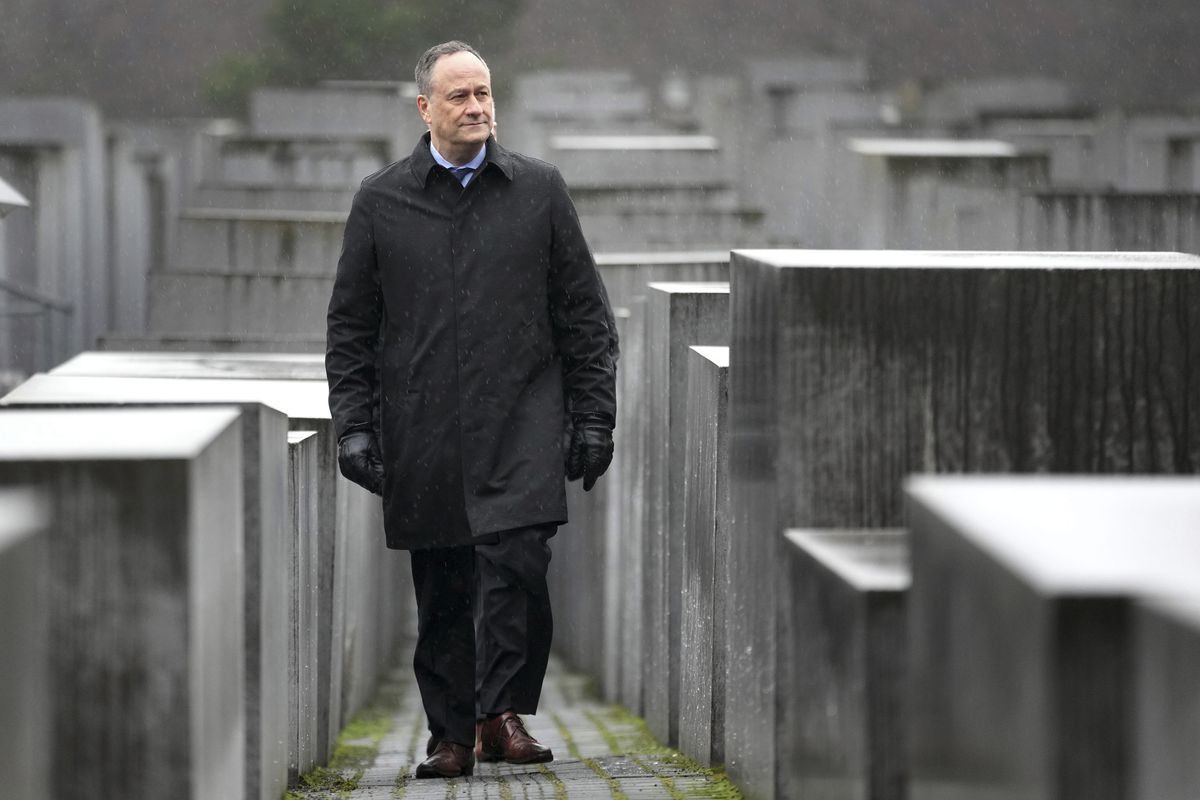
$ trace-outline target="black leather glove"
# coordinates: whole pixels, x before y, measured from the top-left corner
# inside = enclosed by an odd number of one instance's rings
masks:
[[[382,495],[384,469],[378,446],[373,433],[364,430],[347,433],[338,442],[338,461],[340,470],[343,476],[374,494]]]
[[[573,481],[582,478],[584,491],[590,491],[600,476],[606,471],[612,460],[614,446],[612,435],[613,425],[605,415],[589,413],[572,414],[572,434],[566,460],[566,472],[568,480]]]

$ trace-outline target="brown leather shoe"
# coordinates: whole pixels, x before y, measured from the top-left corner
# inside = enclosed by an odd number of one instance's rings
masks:
[[[472,776],[475,760],[471,748],[454,742],[443,740],[438,742],[429,757],[418,765],[415,772],[415,778],[451,778]]]
[[[440,743],[441,739],[431,734],[427,741],[426,750],[426,757],[432,755],[438,743]]]
[[[481,724],[476,751],[479,760],[485,762],[501,760],[511,764],[545,763],[554,760],[551,749],[538,743],[526,730],[522,721],[515,712],[508,710],[496,717],[485,721]]]

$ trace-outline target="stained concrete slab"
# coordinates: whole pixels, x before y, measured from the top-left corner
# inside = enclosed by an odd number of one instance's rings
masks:
[[[331,756],[338,732],[344,723],[366,701],[382,670],[389,664],[400,636],[411,627],[414,603],[406,557],[401,552],[384,550],[380,500],[343,478],[337,469],[335,436],[327,403],[327,386],[323,380],[260,380],[247,377],[220,379],[178,379],[108,376],[35,375],[0,401],[0,406],[16,404],[123,404],[228,402],[261,403],[287,416],[285,426],[295,430],[314,430],[318,436],[320,558],[321,597],[325,598],[320,610],[320,694],[318,706],[323,719],[317,747],[323,759]],[[284,431],[280,431],[269,440],[278,445],[280,459],[286,459]],[[275,514],[264,518],[278,521],[280,542],[284,539],[285,515]],[[285,485],[283,460],[278,468],[280,488]],[[283,487],[270,495],[283,497]]]
[[[1200,783],[1200,764],[1195,755],[1195,743],[1200,740],[1200,641],[1200,599],[1159,599],[1139,601],[1133,619],[1136,653],[1133,666],[1136,688],[1132,733],[1135,738],[1135,757],[1138,767],[1131,796],[1137,800],[1185,800],[1195,795]]]
[[[59,376],[142,377],[151,378],[224,378],[266,380],[325,380],[324,355],[314,353],[236,353],[107,351],[84,351],[50,370],[48,374]]]
[[[679,714],[683,554],[687,363],[689,348],[694,345],[721,346],[728,344],[729,285],[722,282],[694,283],[660,282],[649,284],[645,338],[646,435],[647,445],[645,472],[645,536],[643,552],[644,645],[643,678],[646,721],[652,733],[674,746],[679,736]]]
[[[773,739],[775,704],[775,599],[790,592],[778,570],[784,528],[894,527],[903,524],[901,484],[906,474],[933,472],[1188,472],[1200,466],[1200,429],[1183,423],[1176,409],[1200,406],[1190,309],[1200,302],[1200,259],[1177,253],[970,253],[905,251],[734,251],[732,265],[730,490],[734,523],[730,560],[731,613],[747,623],[731,630],[725,761],[732,777],[751,797],[772,797]]]
[[[851,799],[902,800],[907,797],[906,637],[905,598],[910,581],[907,531],[899,529],[867,530],[791,530],[786,533],[785,562],[791,594],[782,598],[778,611],[776,664],[779,710],[776,733],[778,770],[776,796],[788,798],[814,796]]]
[[[242,490],[242,421],[236,408],[145,410],[6,410],[0,414],[0,483],[35,483],[48,495],[50,662],[47,670],[53,714],[49,749],[52,796],[66,799],[100,797],[245,797],[245,737]]]
[[[604,635],[616,657],[609,672],[594,676],[610,701],[619,702],[639,715],[644,711],[643,672],[644,657],[643,600],[643,563],[646,465],[645,406],[648,401],[644,381],[646,310],[648,283],[656,281],[719,281],[728,276],[728,251],[693,253],[621,253],[599,254],[596,260],[619,324],[621,353],[617,372],[618,412],[613,463],[610,468],[612,483],[603,517],[605,521],[606,561],[612,568],[607,575],[611,601],[617,610],[606,618]]]
[[[270,400],[296,410],[313,406],[312,398],[304,398],[300,383],[286,381],[260,387],[250,380],[221,381],[58,376],[41,375],[31,379],[0,400],[0,408],[47,406],[149,406],[160,404],[238,403],[242,414],[241,515],[245,575],[242,584],[244,653],[246,791],[250,798],[277,796],[287,784],[287,684],[278,677],[287,673],[289,580],[287,549],[290,538],[287,517],[287,415],[255,401],[256,387]],[[173,447],[179,434],[163,429],[157,439],[144,438],[143,447]],[[289,386],[297,387],[288,398],[283,390]]]
[[[318,726],[320,721],[318,682],[320,674],[319,651],[319,612],[321,601],[319,574],[319,533],[318,435],[311,431],[288,431],[288,495],[291,538],[288,547],[291,571],[288,634],[288,785],[295,785],[300,777],[318,764]]]
[[[726,669],[726,651],[729,526],[728,421],[728,347],[691,346],[687,355],[687,372],[683,501],[684,511],[681,558],[679,721],[679,750],[700,763],[710,765],[723,763]]]
[[[1126,798],[1145,765],[1139,761],[1136,675],[1166,664],[1140,662],[1133,604],[1140,598],[1200,598],[1200,480],[1193,478],[1120,478],[924,476],[911,480],[907,491],[912,553],[912,588],[910,594],[910,665],[911,797],[1029,796],[1063,798]]]
[[[0,775],[4,776],[5,791],[13,797],[51,800],[50,756],[52,711],[49,676],[49,613],[50,565],[48,555],[49,508],[43,495],[30,487],[12,488],[0,488],[0,607],[5,611],[0,616],[0,719],[7,721],[0,728]]]

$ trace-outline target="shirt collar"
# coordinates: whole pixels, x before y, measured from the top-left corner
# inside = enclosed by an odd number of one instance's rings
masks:
[[[425,188],[431,170],[438,165],[434,158],[430,132],[426,131],[414,148],[410,162],[410,169],[413,178],[420,187]],[[493,137],[489,137],[482,152],[484,156],[484,162],[481,169],[487,169],[487,165],[491,164],[498,168],[507,179],[512,180],[514,167],[512,155]]]
[[[464,167],[476,170],[482,165],[487,155],[488,148],[486,143],[472,160],[462,165],[454,165],[442,156],[430,140],[429,147],[430,153],[436,163],[448,169]]]

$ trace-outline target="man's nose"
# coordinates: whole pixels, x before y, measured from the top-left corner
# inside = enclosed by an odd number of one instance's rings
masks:
[[[478,97],[471,95],[469,99],[467,108],[466,109],[466,113],[472,115],[478,115],[483,113],[483,104],[480,102]]]

